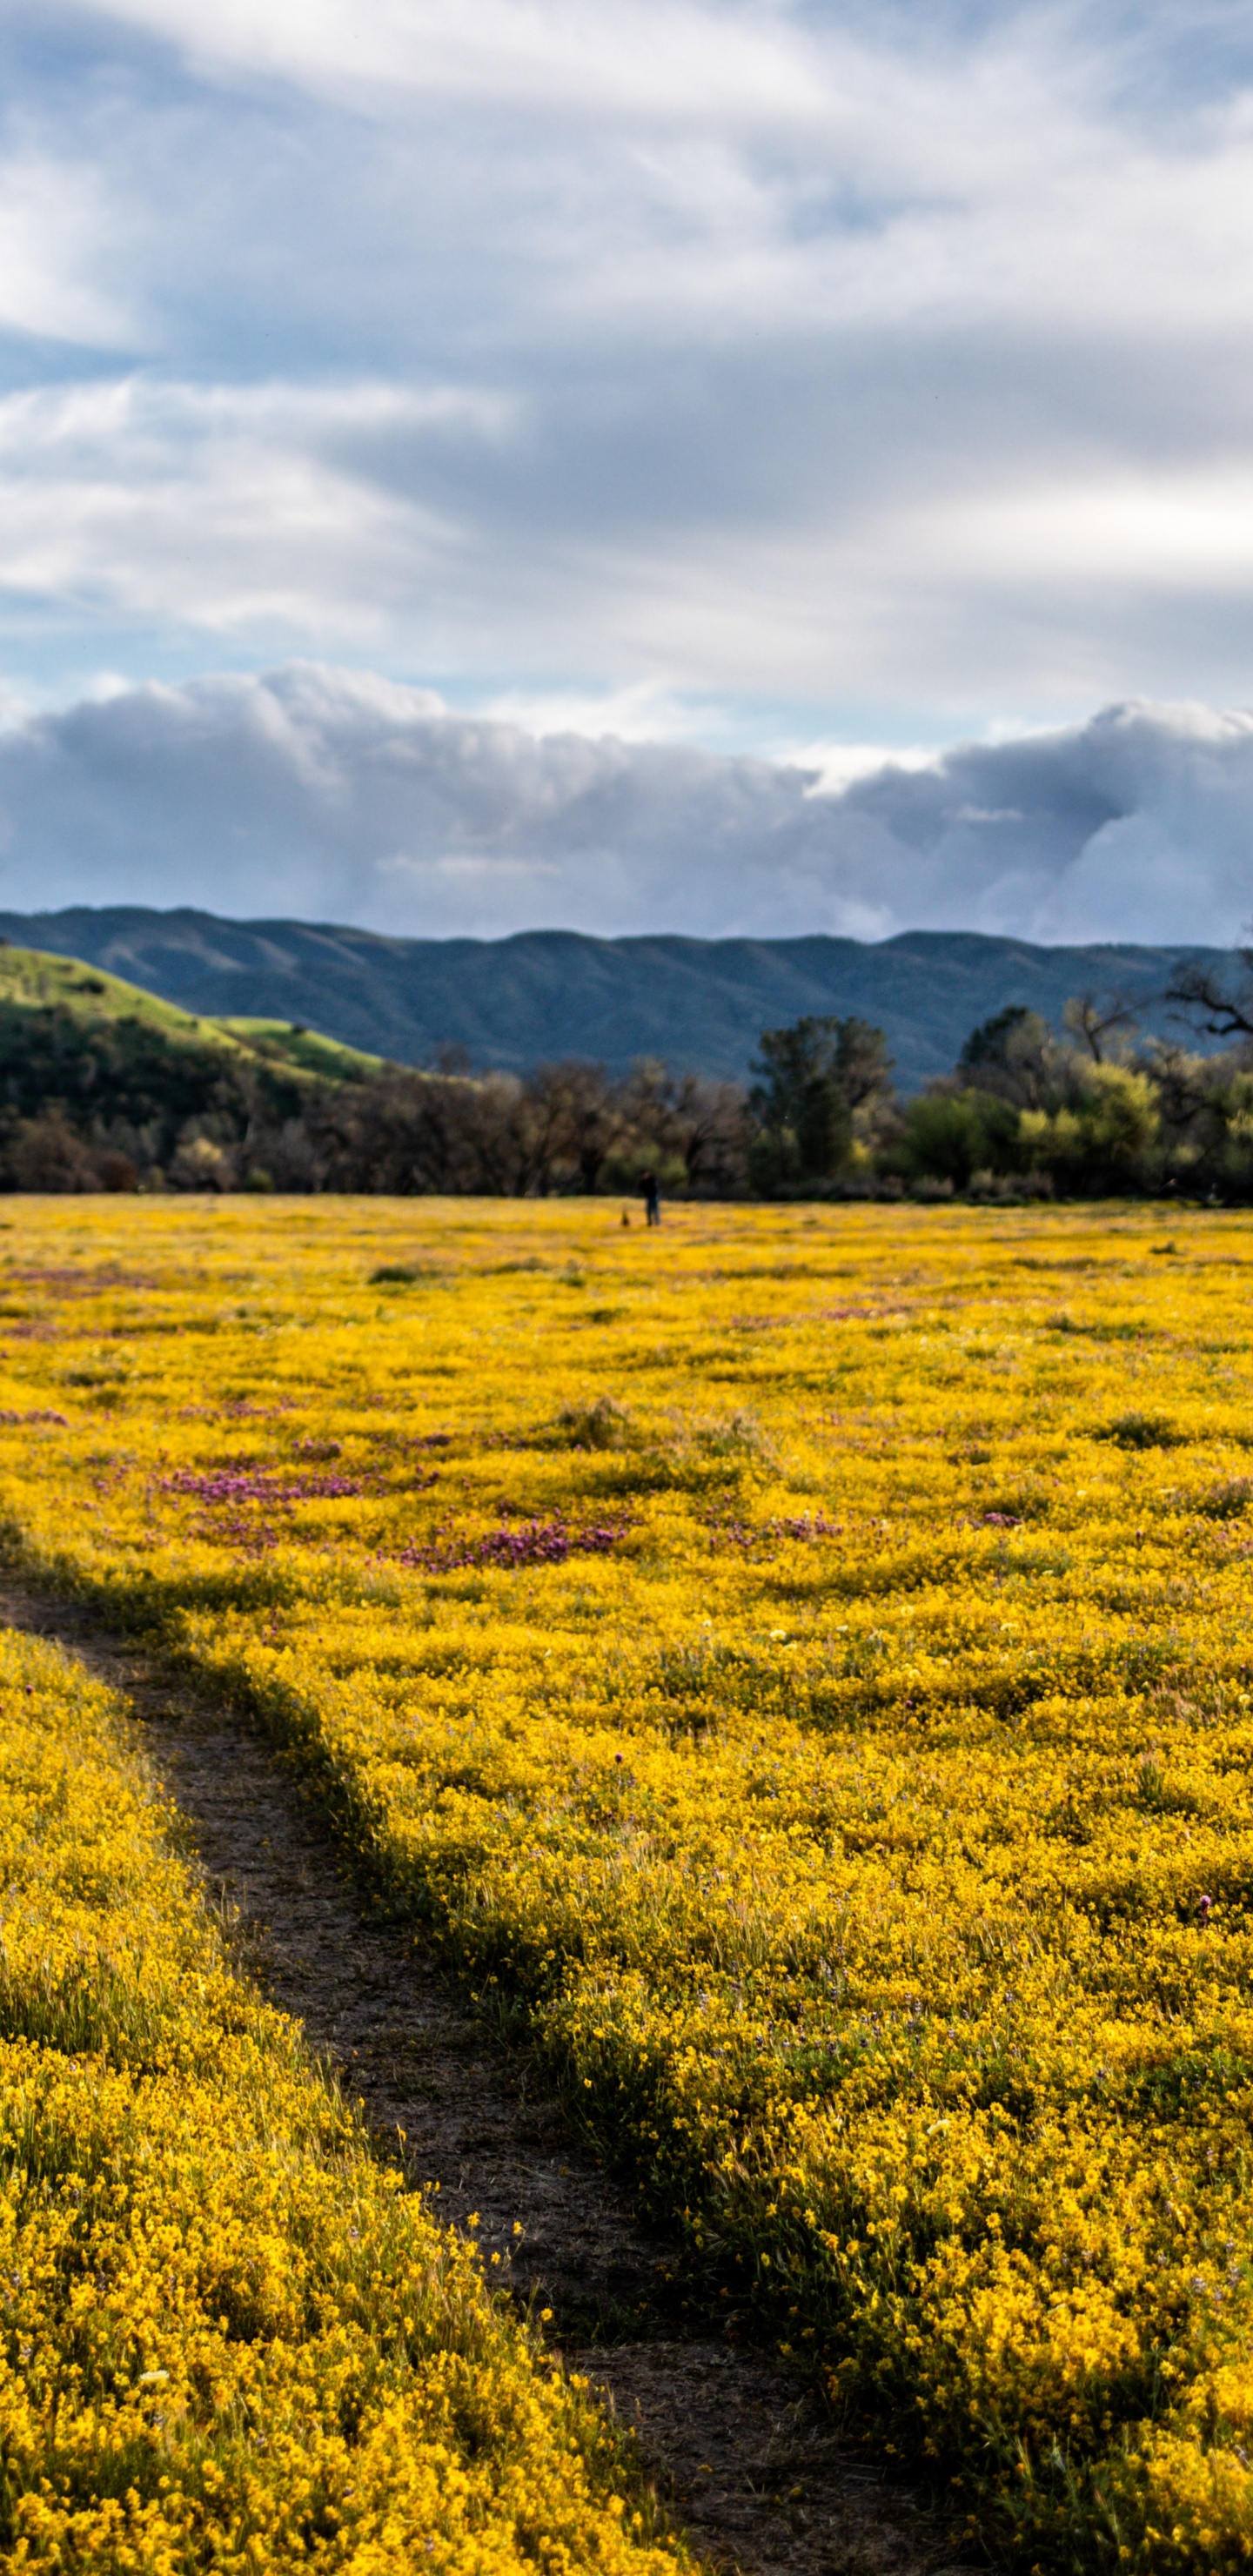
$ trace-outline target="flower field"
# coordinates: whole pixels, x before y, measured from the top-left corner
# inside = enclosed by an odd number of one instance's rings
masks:
[[[11,2564],[75,2570],[278,2570],[311,2564],[384,2576],[421,2565],[469,2576],[592,2569],[664,2576],[676,2558],[639,2540],[600,2419],[548,2370],[486,2292],[475,2262],[373,2160],[354,2122],[305,2061],[294,2028],[230,1976],[104,1692],[48,1647],[9,1635],[0,1642],[0,1851],[5,1883],[0,2016],[0,2530]]]
[[[1253,1221],[1202,1212],[681,1208],[650,1236],[605,1202],[10,1202],[0,1242],[0,1440],[9,1553],[142,1619],[292,1745],[396,1898],[435,1928],[487,1998],[526,2012],[588,2128],[684,2229],[700,2294],[822,2375],[847,2419],[904,2456],[922,2453],[1028,2566],[1234,2568],[1253,2554],[1253,2358],[1249,2353],[1253,2198]],[[606,2565],[647,2556],[600,2519]],[[478,2315],[459,2272],[447,2312]]]

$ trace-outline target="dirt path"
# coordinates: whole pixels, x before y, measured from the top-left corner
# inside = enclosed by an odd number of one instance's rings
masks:
[[[381,2146],[402,2154],[416,2184],[439,2184],[436,2214],[463,2227],[476,2212],[483,2251],[510,2257],[512,2289],[554,2314],[546,2330],[567,2366],[587,2373],[637,2436],[657,2483],[703,2555],[753,2576],[961,2576],[953,2541],[913,2495],[842,2448],[815,2402],[763,2354],[684,2327],[678,2245],[643,2228],[628,2198],[569,2135],[553,2092],[525,2050],[496,2043],[469,2011],[463,1990],[406,1925],[381,1917],[278,1752],[85,1612],[6,1579],[0,1586],[0,1621],[54,1639],[129,1699],[143,1726],[154,1770],[191,1823],[210,1890],[238,1914],[233,1938],[271,1998],[302,2020],[311,2045],[361,2098]]]

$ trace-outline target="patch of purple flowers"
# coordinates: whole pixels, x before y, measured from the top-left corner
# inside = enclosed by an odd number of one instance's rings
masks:
[[[711,1522],[710,1538],[712,1546],[739,1546],[748,1551],[784,1540],[810,1543],[843,1535],[843,1527],[821,1515],[805,1515],[794,1518],[779,1518],[755,1528],[737,1519],[727,1517]]]
[[[498,1566],[512,1571],[528,1565],[562,1563],[573,1554],[605,1553],[624,1535],[627,1525],[624,1521],[572,1528],[559,1516],[546,1524],[534,1519],[519,1527],[501,1526],[477,1538],[458,1541],[439,1531],[431,1545],[410,1544],[399,1556],[400,1564],[429,1572],[441,1573],[471,1567]]]
[[[342,1475],[298,1475],[281,1482],[278,1471],[226,1465],[207,1472],[180,1470],[162,1480],[164,1490],[192,1496],[212,1506],[237,1505],[248,1501],[283,1506],[306,1500],[356,1496],[362,1491],[360,1480]]]

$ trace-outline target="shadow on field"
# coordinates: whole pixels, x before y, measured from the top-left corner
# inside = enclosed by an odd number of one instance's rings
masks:
[[[632,2427],[659,2493],[702,2557],[747,2576],[962,2576],[960,2544],[918,2491],[869,2464],[835,2435],[818,2399],[762,2351],[718,2337],[685,2300],[679,2244],[643,2227],[628,2198],[572,2136],[551,2083],[525,2048],[497,2040],[473,2014],[464,1989],[405,1923],[381,1914],[281,1753],[133,1642],[99,1626],[91,1609],[53,1599],[7,1573],[0,1583],[0,1621],[55,1641],[131,1702],[156,1776],[181,1810],[238,1963],[303,2024],[311,2048],[362,2105],[380,2152],[400,2160],[412,2185],[431,2188],[435,2215],[477,2236],[490,2274],[543,2321],[543,2332],[567,2369],[585,2373],[621,2422]]]

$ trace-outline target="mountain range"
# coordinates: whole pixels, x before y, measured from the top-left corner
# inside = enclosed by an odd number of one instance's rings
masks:
[[[885,1029],[899,1087],[908,1093],[951,1068],[970,1029],[1008,1003],[1028,1004],[1057,1026],[1069,995],[1120,990],[1136,998],[1145,1034],[1180,1034],[1159,998],[1173,968],[1184,956],[1228,969],[1225,951],[1130,944],[1052,947],[974,933],[912,931],[875,944],[821,935],[774,940],[708,940],[666,935],[605,939],[564,931],[530,931],[499,940],[397,938],[349,927],[286,920],[232,921],[198,910],[116,906],[31,914],[0,912],[0,935],[26,948],[73,956],[205,1018],[282,1022],[394,1062],[422,1065],[458,1049],[473,1068],[526,1072],[538,1062],[579,1055],[618,1071],[645,1055],[709,1076],[743,1078],[760,1032],[808,1013],[860,1016]]]

